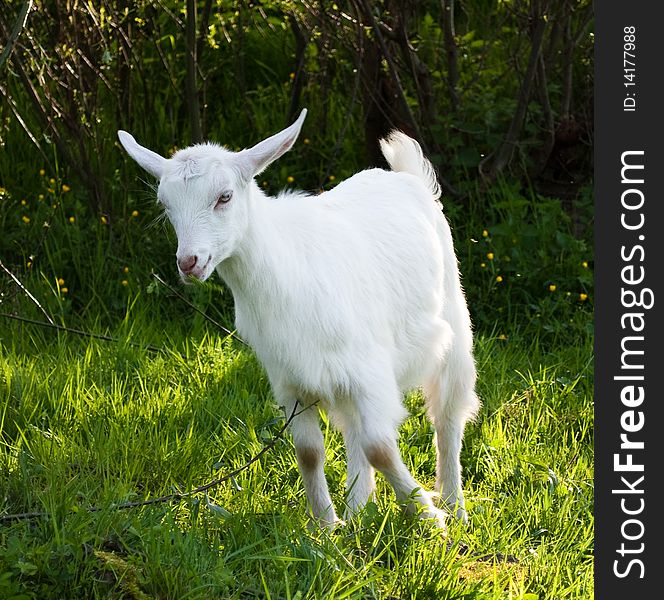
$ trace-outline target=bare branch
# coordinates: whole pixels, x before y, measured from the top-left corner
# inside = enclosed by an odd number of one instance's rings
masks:
[[[281,428],[261,450],[241,466],[223,476],[212,480],[207,483],[185,492],[179,492],[150,499],[139,501],[118,503],[109,507],[93,506],[86,508],[87,512],[94,513],[110,508],[116,510],[124,510],[141,507],[178,502],[190,497],[207,491],[227,481],[231,480],[247,469],[273,448],[281,439],[294,418],[303,412],[312,408],[316,404],[310,404],[297,411],[300,401],[295,402],[293,409]],[[12,514],[0,515],[0,522],[9,522],[23,520],[29,520],[49,516],[48,512],[26,512]]]
[[[42,306],[36,298],[13,273],[3,264],[0,259],[0,267],[15,283],[28,297],[39,309],[44,315],[50,324],[54,326],[54,323],[50,316]]]
[[[545,167],[548,161],[555,144],[555,122],[553,112],[550,101],[544,55],[541,53],[539,57],[536,77],[538,90],[544,118],[544,139],[542,145],[537,151],[535,162],[530,173],[530,177],[534,178],[541,174]]]
[[[174,288],[166,282],[157,274],[153,272],[153,277],[160,283],[163,285],[177,297],[195,311],[200,314],[213,325],[218,328],[229,336],[232,337],[244,345],[248,347],[247,343],[239,337],[236,333],[231,331],[223,326],[203,311],[198,308]]]
[[[294,75],[291,92],[291,96],[286,125],[292,123],[296,115],[299,111],[300,97],[304,86],[305,76],[305,67],[306,51],[309,40],[305,30],[298,22],[295,14],[292,14],[290,20],[291,29],[294,35],[296,44]]]
[[[387,64],[391,79],[396,88],[396,93],[403,116],[406,120],[407,124],[414,136],[420,143],[425,154],[429,154],[430,151],[422,134],[419,126],[409,106],[393,57],[388,48],[381,30],[369,4],[368,0],[358,0],[362,8],[362,13],[364,18],[368,19],[373,30],[381,52]],[[438,178],[442,188],[449,195],[456,197],[460,196],[459,191],[449,182],[438,174]]]
[[[22,6],[20,10],[13,29],[1,54],[0,55],[0,69],[3,66],[11,54],[18,40],[20,34],[26,23],[28,15],[33,4],[33,0],[27,0]]]
[[[532,86],[538,66],[541,49],[548,21],[544,20],[545,3],[540,0],[531,0],[531,18],[533,26],[530,38],[531,48],[527,67],[522,80],[517,100],[516,108],[505,138],[497,150],[482,161],[479,166],[480,173],[485,179],[492,180],[509,164],[518,141],[523,127]],[[483,167],[489,163],[489,169],[485,172]]]
[[[453,112],[459,109],[459,94],[457,88],[459,79],[458,62],[457,60],[458,54],[455,38],[454,11],[454,0],[441,0],[443,11],[443,23],[444,45],[447,62],[447,83]]]
[[[197,63],[197,5],[196,0],[187,0],[186,5],[186,73],[185,86],[186,102],[189,116],[191,131],[191,139],[192,143],[199,143],[203,141],[199,97],[196,83]]]
[[[402,84],[392,56],[385,42],[383,35],[369,3],[368,0],[359,0],[362,7],[364,17],[368,19],[376,37],[382,54],[388,66],[392,80],[396,86],[398,100],[405,117],[408,121],[408,125],[422,145],[425,153],[428,153],[428,149],[425,144],[418,125],[408,104]]]
[[[8,313],[0,313],[0,317],[22,322],[27,324],[52,329],[66,333],[88,338],[93,339],[97,339],[102,341],[115,342],[119,343],[122,340],[107,335],[90,332],[68,327],[50,322],[39,321],[27,318],[20,315]],[[138,343],[127,341],[123,341],[128,345],[144,349],[152,352],[167,353],[172,353],[172,351],[161,348],[151,345],[143,345]]]

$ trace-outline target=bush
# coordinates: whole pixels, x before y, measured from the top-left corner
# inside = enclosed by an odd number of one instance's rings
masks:
[[[464,230],[470,243],[464,247],[462,240],[458,240],[458,252],[467,295],[476,326],[484,329],[497,327],[497,333],[503,335],[518,322],[524,326],[533,323],[546,335],[573,335],[591,332],[593,299],[592,248],[588,233],[580,237],[573,234],[573,223],[559,200],[542,197],[532,192],[526,197],[518,189],[503,182],[487,193],[483,202],[487,207],[483,214],[476,216]],[[593,206],[588,193],[578,204],[588,216]]]

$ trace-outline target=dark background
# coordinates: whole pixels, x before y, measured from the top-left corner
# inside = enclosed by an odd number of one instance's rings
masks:
[[[288,125],[304,106],[310,110],[297,146],[260,178],[262,186],[272,194],[286,186],[317,192],[368,166],[381,164],[377,139],[395,127],[417,138],[434,164],[445,191],[445,211],[452,224],[473,319],[477,327],[490,331],[498,321],[524,327],[535,321],[544,338],[573,340],[592,329],[593,283],[593,8],[591,2],[528,0],[509,2],[473,1],[229,2],[222,1],[69,3],[64,0],[1,1],[0,34],[12,51],[0,67],[0,227],[0,255],[4,264],[46,296],[44,281],[63,281],[67,292],[49,309],[71,323],[90,316],[111,327],[124,312],[128,295],[149,287],[151,268],[165,276],[173,275],[173,241],[166,226],[151,227],[158,213],[144,175],[117,144],[116,129],[130,130],[141,143],[167,156],[176,148],[209,138],[235,149],[249,146]],[[13,281],[1,279],[6,313],[16,292]],[[22,8],[31,8],[23,27],[15,27]]]

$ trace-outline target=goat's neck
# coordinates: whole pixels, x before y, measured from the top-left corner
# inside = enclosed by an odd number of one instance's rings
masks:
[[[286,240],[280,235],[278,226],[271,219],[269,203],[276,201],[264,195],[254,182],[250,187],[248,225],[244,236],[233,255],[219,265],[218,272],[230,288],[236,300],[259,302],[270,297],[274,298],[283,292],[279,274],[279,263],[288,253]]]

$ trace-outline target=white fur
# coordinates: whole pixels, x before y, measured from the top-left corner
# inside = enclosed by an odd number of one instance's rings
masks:
[[[476,374],[473,357],[471,324],[461,284],[450,229],[439,202],[440,190],[430,163],[423,156],[418,144],[403,133],[394,132],[380,145],[393,171],[374,169],[362,171],[319,196],[286,192],[275,198],[264,195],[252,178],[294,144],[305,116],[305,110],[293,125],[250,149],[234,153],[213,144],[191,146],[166,159],[140,146],[128,133],[119,132],[121,142],[134,160],[159,179],[158,195],[178,236],[178,266],[185,265],[186,276],[205,280],[215,269],[233,292],[238,333],[251,344],[267,372],[276,398],[289,414],[298,400],[304,406],[318,402],[343,433],[348,455],[347,516],[363,506],[374,490],[374,468],[381,470],[401,501],[413,500],[422,505],[421,516],[435,519],[444,528],[445,511],[439,510],[403,464],[397,448],[398,427],[407,414],[401,402],[405,391],[422,387],[437,437],[437,488],[458,517],[466,520],[461,482],[459,456],[465,422],[476,414],[479,404],[474,390]],[[294,419],[291,428],[299,465],[313,515],[325,525],[338,521],[323,472],[324,448],[316,410],[305,410]],[[230,201],[216,205],[218,195],[233,192]]]

